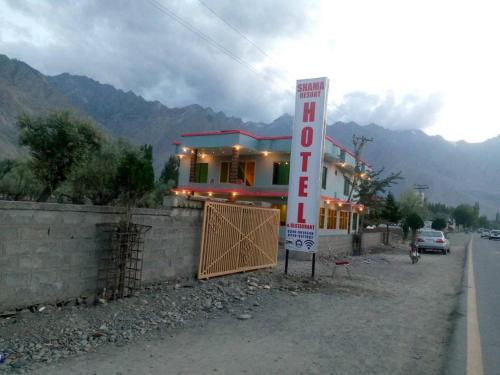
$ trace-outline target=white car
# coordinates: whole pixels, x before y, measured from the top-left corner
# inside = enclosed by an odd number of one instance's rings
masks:
[[[500,230],[491,230],[489,233],[489,240],[500,240]]]
[[[481,233],[481,238],[489,238],[490,232],[488,229],[484,229]]]
[[[444,255],[450,252],[450,246],[449,241],[444,235],[443,231],[429,230],[421,230],[417,235],[416,244],[420,251],[436,251],[440,252]]]

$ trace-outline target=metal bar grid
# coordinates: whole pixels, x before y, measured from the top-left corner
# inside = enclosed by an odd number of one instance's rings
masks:
[[[131,223],[119,223],[117,224],[101,224],[103,235],[104,233],[103,254],[101,260],[101,266],[99,270],[100,280],[98,288],[98,294],[104,298],[110,300],[129,296],[140,288],[142,278],[144,243],[144,236],[151,228],[151,226]]]

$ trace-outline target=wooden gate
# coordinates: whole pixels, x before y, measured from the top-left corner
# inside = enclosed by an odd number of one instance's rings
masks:
[[[198,278],[200,279],[273,266],[277,265],[277,259],[280,219],[279,210],[256,207],[214,202],[207,201],[205,205],[202,232]]]

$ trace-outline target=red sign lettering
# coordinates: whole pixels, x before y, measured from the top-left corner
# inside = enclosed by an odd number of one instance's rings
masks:
[[[300,202],[299,204],[298,202],[297,219],[297,223],[305,223],[304,212],[304,203]]]
[[[313,139],[313,128],[308,126],[309,127],[304,127],[301,132],[301,145],[304,147],[308,147],[312,145]]]
[[[308,159],[311,155],[311,152],[300,152],[300,156],[302,157],[302,172],[307,172],[308,167]]]
[[[303,118],[303,122],[314,122],[315,116],[315,109],[316,103],[314,102],[305,102],[304,105]]]
[[[307,197],[307,193],[306,189],[308,188],[308,176],[300,176],[299,179],[299,185],[298,196],[303,197]]]

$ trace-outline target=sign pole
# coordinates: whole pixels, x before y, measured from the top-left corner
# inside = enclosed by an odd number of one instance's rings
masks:
[[[318,225],[319,209],[321,202],[321,184],[324,142],[326,131],[326,118],[329,81],[326,77],[298,80],[296,86],[296,92],[295,113],[293,125],[290,159],[290,168],[287,205],[287,213],[285,239],[286,258],[285,263],[285,275],[288,271],[288,259],[289,251],[296,251],[312,253],[312,278],[315,274],[315,254],[318,248]]]
[[[315,267],[316,253],[315,251],[312,255],[312,267],[311,278],[314,279],[315,275]]]

